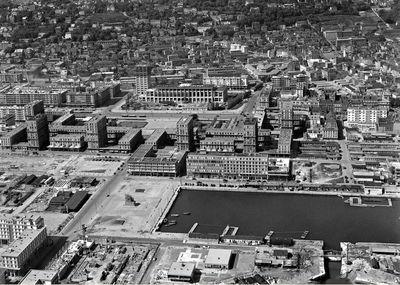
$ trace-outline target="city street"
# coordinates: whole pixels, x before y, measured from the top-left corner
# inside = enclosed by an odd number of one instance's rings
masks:
[[[124,170],[120,171],[104,184],[101,188],[96,191],[81,209],[69,223],[63,229],[60,234],[65,235],[72,239],[76,238],[78,235],[82,234],[82,225],[88,226],[92,222],[94,218],[98,213],[102,211],[102,206],[105,200],[109,194],[110,190],[117,186],[119,184],[126,174],[127,165],[125,163]]]

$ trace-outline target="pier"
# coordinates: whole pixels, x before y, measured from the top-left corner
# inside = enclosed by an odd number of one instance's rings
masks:
[[[195,222],[189,231],[188,234],[190,234],[194,232],[198,225],[197,221],[196,224]]]
[[[222,235],[223,236],[227,235],[234,236],[236,235],[239,229],[239,227],[231,226],[227,225],[225,229],[223,230]]]
[[[349,197],[349,199],[345,200],[345,203],[347,203],[351,206],[356,207],[392,207],[392,200],[391,198],[377,197],[366,197],[356,196],[358,197],[351,196],[353,197]]]

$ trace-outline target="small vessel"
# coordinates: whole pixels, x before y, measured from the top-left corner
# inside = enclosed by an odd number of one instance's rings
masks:
[[[163,224],[167,224],[168,223],[168,219],[166,218],[163,219]]]
[[[192,213],[190,212],[184,212],[183,215],[190,215]]]
[[[174,220],[172,220],[165,225],[167,227],[172,226],[177,224],[178,223]]]
[[[306,232],[305,230],[301,236],[301,239],[305,239],[309,233],[309,231],[306,230]]]
[[[171,214],[171,217],[179,217],[179,214]]]

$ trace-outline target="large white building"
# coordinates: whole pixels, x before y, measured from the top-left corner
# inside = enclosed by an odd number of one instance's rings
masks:
[[[198,103],[213,103],[221,105],[227,101],[227,87],[220,87],[201,85],[196,85],[182,84],[178,86],[160,86],[152,89],[148,89],[144,100],[150,102],[160,103],[165,102],[173,102],[177,104]]]
[[[25,230],[32,229],[39,229],[44,227],[44,220],[42,217],[24,216],[18,216],[6,214],[0,214],[0,238],[2,243],[6,243],[11,242],[21,237]]]
[[[365,107],[352,107],[348,108],[347,113],[347,123],[346,123],[348,127],[354,127],[359,129],[362,131],[372,131],[376,130],[376,126],[379,118],[387,118],[387,108],[379,106],[375,108]]]
[[[25,230],[23,234],[17,239],[12,242],[7,248],[2,251],[0,255],[1,261],[0,263],[2,268],[5,268],[10,276],[14,276],[18,274],[23,272],[27,267],[28,262],[39,248],[43,245],[47,238],[47,231],[45,227],[39,229],[31,229]]]
[[[290,158],[274,158],[264,154],[240,154],[218,153],[190,153],[187,158],[187,172],[188,176],[196,177],[211,178],[244,179],[254,180],[259,179],[266,180],[273,179],[284,180],[288,179],[290,170]]]
[[[203,85],[212,85],[220,87],[222,86],[226,86],[231,89],[246,89],[248,86],[248,75],[239,73],[241,72],[233,70],[207,69],[203,77]]]

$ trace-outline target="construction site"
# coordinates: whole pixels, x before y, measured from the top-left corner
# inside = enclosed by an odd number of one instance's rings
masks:
[[[341,244],[342,252],[341,273],[342,277],[347,279],[354,283],[375,284],[379,283],[384,284],[400,284],[400,244],[364,243],[354,243],[343,242]]]
[[[205,283],[246,284],[257,283],[261,284],[292,283],[305,283],[318,279],[325,274],[322,241],[296,240],[293,246],[288,247],[284,246],[275,247],[265,246],[254,247],[235,244],[235,246],[197,243],[175,246],[171,245],[160,248],[157,254],[157,260],[144,280],[146,283],[159,284],[176,281],[185,281]]]
[[[99,210],[96,213],[92,222],[88,226],[88,233],[92,235],[128,237],[138,235],[145,233],[150,234],[176,190],[180,182],[167,178],[155,177],[150,180],[144,177],[133,177],[129,176],[121,180],[115,188],[111,189],[105,200],[98,206]]]
[[[80,240],[67,244],[49,264],[46,269],[58,272],[61,283],[70,283],[107,284],[136,284],[140,283],[157,249],[157,245],[137,243],[123,243],[105,239],[96,241]]]

